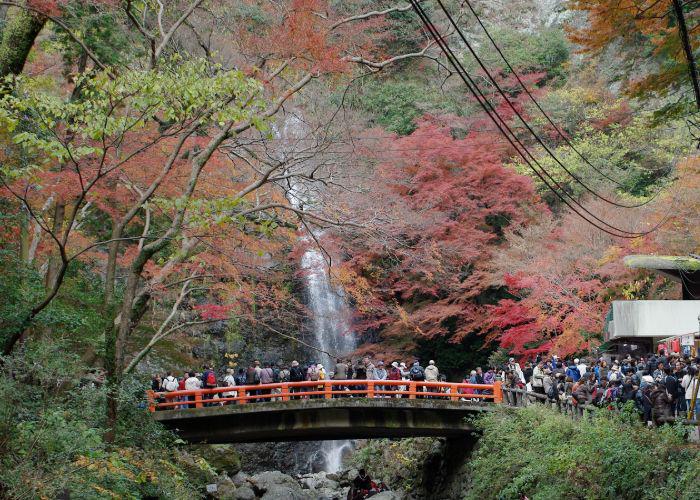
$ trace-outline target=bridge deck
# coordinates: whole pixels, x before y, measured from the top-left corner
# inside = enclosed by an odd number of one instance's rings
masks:
[[[153,413],[154,418],[173,430],[183,439],[192,443],[217,443],[349,439],[389,437],[432,436],[463,436],[471,434],[475,429],[467,417],[492,409],[493,404],[432,399],[366,398],[338,398],[334,399],[302,399],[296,400],[157,411]]]

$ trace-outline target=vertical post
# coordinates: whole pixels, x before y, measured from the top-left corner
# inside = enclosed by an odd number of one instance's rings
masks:
[[[281,389],[281,400],[284,401],[289,401],[289,386],[287,383],[283,383]]]
[[[201,408],[202,406],[202,392],[201,390],[197,390],[195,394],[195,407],[197,408]]]
[[[369,380],[367,385],[368,391],[368,398],[374,398],[375,396],[374,391],[375,389],[375,385],[374,381]]]
[[[247,390],[245,389],[240,389],[238,394],[241,399],[237,402],[240,404],[246,404],[247,402]]]
[[[155,399],[155,391],[151,390],[148,390],[147,392],[148,408],[150,412],[155,412],[156,408]]]
[[[459,390],[456,385],[457,384],[455,384],[450,387],[450,400],[455,401],[459,400]]]
[[[332,397],[332,388],[331,381],[329,380],[325,380],[324,383],[324,398],[327,399],[331,399]]]
[[[416,394],[415,396],[416,388],[416,382],[410,382],[409,385],[409,399],[416,399]]]
[[[494,381],[493,386],[494,403],[496,403],[501,404],[503,401],[502,382],[497,380],[498,381]]]

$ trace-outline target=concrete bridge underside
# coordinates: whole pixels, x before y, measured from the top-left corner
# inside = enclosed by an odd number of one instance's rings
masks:
[[[222,443],[321,440],[405,437],[426,436],[464,437],[473,433],[474,428],[468,418],[484,411],[489,411],[493,405],[453,401],[418,399],[387,399],[341,398],[337,399],[312,399],[163,411],[154,412],[154,418],[176,432],[182,439],[191,443]]]

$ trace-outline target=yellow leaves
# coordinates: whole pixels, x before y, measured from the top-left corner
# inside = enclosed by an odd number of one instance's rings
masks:
[[[619,246],[613,245],[607,249],[602,257],[597,261],[597,265],[601,266],[605,264],[619,261],[621,259],[623,252]]]

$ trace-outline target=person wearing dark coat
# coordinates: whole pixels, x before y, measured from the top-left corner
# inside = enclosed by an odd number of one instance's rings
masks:
[[[654,424],[658,426],[665,423],[664,419],[670,416],[670,410],[672,401],[670,397],[668,396],[666,388],[663,384],[657,384],[650,394],[650,398],[652,403],[652,419]]]

